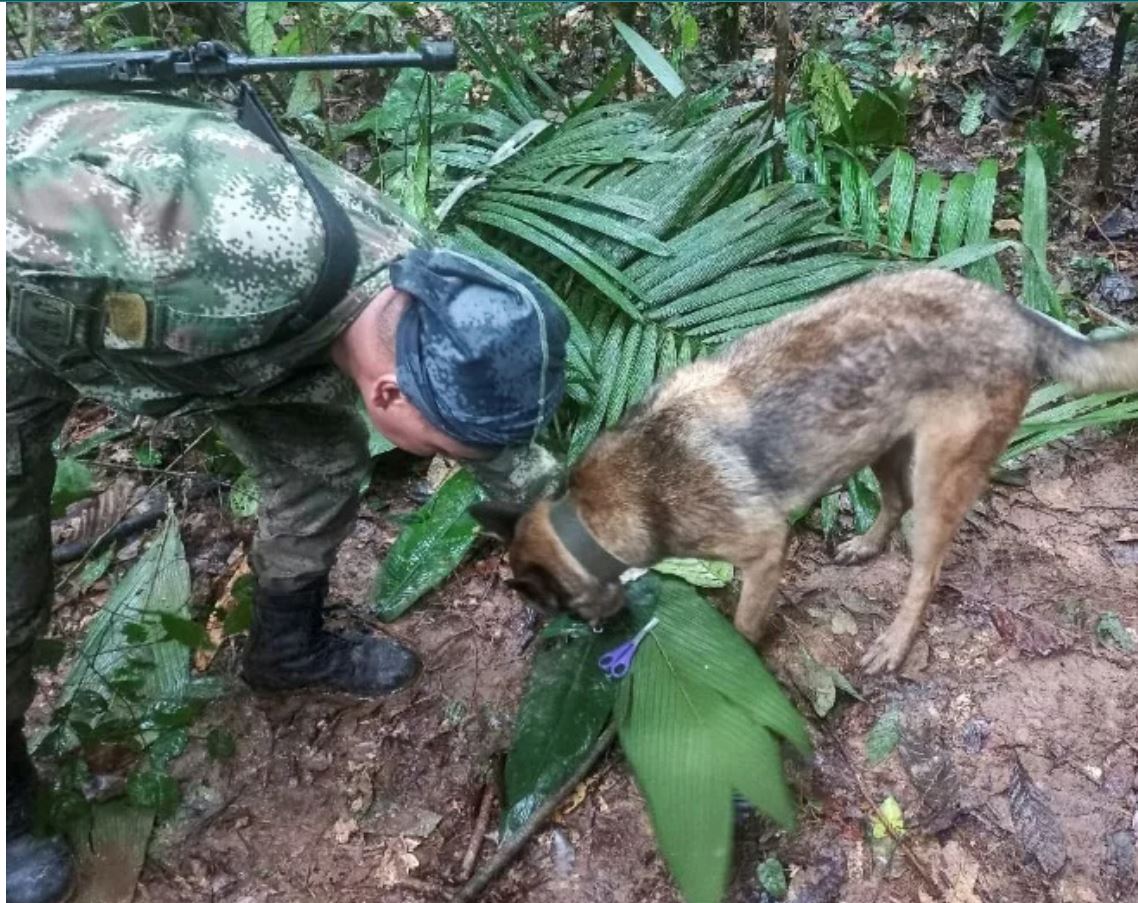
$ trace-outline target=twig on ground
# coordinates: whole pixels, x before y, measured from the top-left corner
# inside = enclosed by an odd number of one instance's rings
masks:
[[[473,875],[478,855],[481,849],[487,829],[494,795],[494,785],[492,780],[487,780],[484,785],[472,835],[461,864],[460,877],[461,881],[468,881]]]
[[[538,807],[518,833],[502,844],[490,862],[462,887],[456,896],[452,898],[452,903],[472,903],[498,874],[508,866],[538,829],[575,787],[591,770],[600,757],[613,741],[617,732],[617,722],[614,718],[597,738],[584,761],[564,783]]]

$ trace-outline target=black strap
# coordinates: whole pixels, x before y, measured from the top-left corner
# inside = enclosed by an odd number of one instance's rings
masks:
[[[549,517],[552,528],[556,536],[587,572],[602,582],[607,582],[616,579],[629,567],[605,550],[583,524],[569,496],[567,495],[552,504]]]
[[[241,83],[237,123],[269,144],[293,164],[313,199],[324,228],[324,254],[321,269],[315,283],[296,311],[282,326],[285,331],[297,335],[309,329],[343,299],[351,287],[359,260],[359,242],[348,215],[328,190],[293,153],[269,113],[262,104],[253,89],[246,83]]]

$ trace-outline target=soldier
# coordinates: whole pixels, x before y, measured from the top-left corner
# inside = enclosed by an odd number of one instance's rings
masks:
[[[369,461],[366,428],[355,411],[359,396],[374,425],[399,447],[421,455],[443,454],[470,461],[477,474],[517,493],[540,484],[552,461],[526,452],[562,399],[566,317],[534,278],[516,267],[430,246],[423,232],[364,183],[303,148],[257,137],[222,111],[159,95],[8,91],[7,99],[7,775],[7,899],[43,903],[62,899],[73,882],[70,854],[61,840],[32,835],[30,813],[35,777],[23,734],[23,716],[34,694],[31,647],[48,619],[52,593],[49,502],[56,468],[51,445],[76,397],[99,398],[121,410],[155,416],[210,411],[222,436],[255,475],[262,493],[261,515],[251,557],[258,584],[242,676],[256,691],[314,688],[379,695],[404,686],[419,669],[414,653],[389,637],[332,634],[322,628],[322,611],[335,550],[350,528]]]

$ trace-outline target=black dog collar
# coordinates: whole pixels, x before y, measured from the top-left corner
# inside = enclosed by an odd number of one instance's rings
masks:
[[[582,522],[571,499],[567,495],[553,503],[550,512],[550,522],[554,533],[587,572],[603,583],[616,579],[629,567],[602,547]]]

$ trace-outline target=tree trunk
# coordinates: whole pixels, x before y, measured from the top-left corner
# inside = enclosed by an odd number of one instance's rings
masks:
[[[1113,189],[1113,153],[1112,142],[1114,121],[1117,104],[1117,91],[1129,29],[1134,15],[1132,7],[1128,4],[1115,4],[1118,17],[1103,99],[1100,121],[1097,173],[1097,181],[1100,188],[1105,191]]]
[[[786,114],[786,104],[789,85],[789,76],[790,36],[789,3],[779,3],[776,7],[775,28],[776,50],[774,80],[771,102],[772,112],[776,123],[785,124]],[[777,182],[787,177],[783,149],[783,140],[778,140],[774,146],[773,153],[774,177]]]

